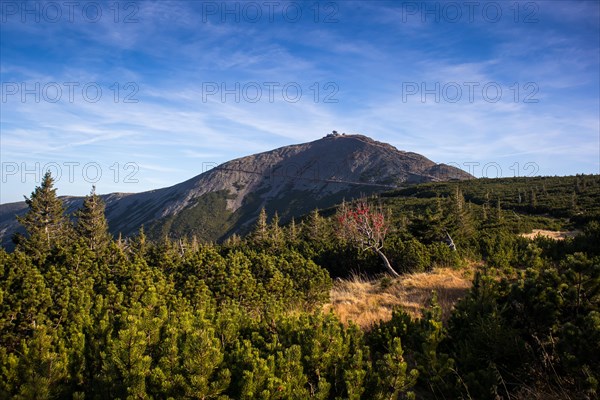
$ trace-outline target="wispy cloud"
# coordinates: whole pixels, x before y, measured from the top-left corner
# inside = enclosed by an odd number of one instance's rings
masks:
[[[78,82],[75,101],[69,101],[66,90],[60,102],[33,101],[30,93],[23,103],[19,92],[1,103],[0,137],[2,161],[28,168],[36,163],[97,163],[103,169],[98,191],[141,191],[177,183],[203,172],[203,166],[293,143],[315,140],[333,129],[348,133],[360,132],[442,162],[500,163],[505,175],[511,175],[510,165],[535,162],[543,174],[598,172],[599,76],[598,2],[535,1],[534,23],[524,23],[529,2],[501,3],[502,19],[494,24],[478,11],[473,20],[449,21],[448,15],[426,15],[406,9],[408,2],[340,2],[328,9],[326,3],[292,2],[304,8],[301,20],[291,22],[280,12],[291,3],[282,1],[271,21],[264,7],[261,21],[250,21],[242,13],[206,15],[205,2],[167,1],[120,2],[118,16],[109,7],[95,24],[80,18],[72,23],[21,23],[19,16],[2,23],[0,77],[4,97],[7,83],[39,84]],[[3,178],[0,202],[19,200],[35,186],[32,177],[18,173]],[[77,179],[60,181],[61,193],[86,194],[92,181],[79,174]],[[101,86],[103,93],[98,103],[82,98],[81,87],[87,83]],[[281,92],[286,83],[301,87],[302,97],[293,102]],[[137,183],[122,182],[128,163],[135,164]],[[257,84],[263,92],[259,101],[253,102],[251,90]],[[462,89],[461,100],[452,103],[453,84]],[[498,86],[503,93],[496,103],[488,98]],[[217,84],[218,92],[207,96],[206,84]],[[467,84],[475,84],[472,102]],[[481,93],[486,84],[492,84],[490,93]],[[265,84],[279,84],[273,93]],[[123,102],[128,95],[138,103]],[[441,8],[448,3],[428,2]],[[128,15],[136,22],[123,23]],[[419,91],[408,96],[406,89]]]

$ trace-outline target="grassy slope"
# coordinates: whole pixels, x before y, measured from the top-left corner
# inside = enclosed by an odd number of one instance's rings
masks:
[[[559,240],[571,233],[560,234],[556,231],[578,229],[587,221],[600,215],[600,175],[586,176],[491,179],[482,179],[460,182],[429,183],[383,194],[381,200],[385,207],[391,209],[394,223],[400,223],[401,215],[413,218],[429,208],[434,208],[438,197],[450,197],[459,186],[467,201],[471,203],[473,214],[481,213],[484,203],[494,209],[500,200],[500,206],[506,213],[507,224],[515,232],[527,232],[541,230],[543,235]],[[440,268],[428,273],[418,273],[405,275],[395,281],[388,278],[373,279],[357,276],[342,280],[337,280],[331,292],[331,301],[324,308],[333,310],[345,324],[351,320],[366,329],[380,320],[389,320],[394,308],[400,307],[414,316],[419,316],[431,297],[432,291],[436,291],[445,319],[449,315],[454,305],[469,289],[476,265],[470,261],[470,267],[460,271],[448,268]],[[334,209],[325,210],[325,215],[333,215]]]
[[[385,321],[391,319],[393,309],[400,307],[414,317],[420,317],[423,309],[432,297],[432,292],[437,292],[439,305],[442,309],[444,319],[448,318],[455,303],[466,294],[471,285],[471,280],[473,276],[471,269],[457,270],[446,268],[439,268],[432,272],[407,274],[395,280],[389,278],[371,279],[365,277],[355,276],[349,279],[336,281],[330,295],[330,302],[324,306],[326,310],[332,309],[342,322],[347,323],[351,320],[362,328],[367,329],[381,320]]]

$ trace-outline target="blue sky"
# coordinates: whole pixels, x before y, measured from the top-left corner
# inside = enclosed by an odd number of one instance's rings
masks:
[[[18,201],[30,194],[46,167],[55,173],[60,195],[85,195],[95,183],[98,192],[137,192],[168,186],[190,178],[223,161],[282,146],[315,140],[332,131],[361,133],[404,150],[418,152],[435,161],[456,165],[479,176],[569,175],[579,173],[599,173],[600,136],[600,14],[598,1],[428,1],[339,1],[335,2],[291,1],[129,1],[29,2],[1,0],[0,79],[2,84],[0,126],[0,153],[2,165],[0,203]]]

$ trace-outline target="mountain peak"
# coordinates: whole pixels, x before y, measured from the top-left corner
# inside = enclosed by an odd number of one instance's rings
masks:
[[[357,133],[355,134],[337,133],[337,131],[333,131],[332,133],[326,135],[319,140],[325,141],[331,143],[340,140],[350,140],[359,143],[378,146],[391,150],[406,153],[405,151],[400,150],[388,143],[378,141],[368,136],[361,134]]]
[[[155,206],[147,207],[153,214],[141,215],[131,224],[131,217],[126,224],[118,227],[125,231],[136,228],[143,223],[159,230],[161,235],[168,234],[174,229],[180,234],[204,232],[203,239],[218,240],[234,232],[247,229],[253,222],[260,209],[264,206],[271,215],[277,210],[282,220],[307,213],[316,208],[326,208],[332,206],[344,198],[349,199],[422,182],[472,178],[472,176],[458,169],[434,162],[419,154],[401,151],[389,144],[380,142],[361,134],[339,134],[335,131],[320,139],[310,142],[287,146],[225,162],[213,169],[175,186],[159,190],[148,195],[140,194],[121,201],[122,216],[125,222],[131,205],[144,202],[154,203],[150,199],[158,199]]]
[[[390,144],[377,141],[363,134],[339,134],[334,131],[320,139],[306,143],[292,145],[228,161],[202,174],[174,186],[135,194],[115,193],[103,196],[112,233],[134,234],[143,224],[150,234],[175,236],[194,235],[203,240],[220,240],[235,232],[248,230],[263,206],[270,215],[277,211],[283,220],[308,213],[314,209],[331,207],[343,199],[350,199],[423,182],[473,178],[460,169],[442,164],[438,164],[419,154],[399,150]],[[2,228],[9,219],[0,212],[0,234],[11,230]],[[69,198],[67,206],[76,208],[81,199]],[[22,203],[15,207],[25,210],[27,205]]]
[[[384,144],[386,143],[376,141],[376,140],[368,136],[362,134],[356,133],[355,134],[337,133],[337,131],[333,131],[333,132],[326,135],[318,140],[343,140],[352,139],[370,143],[375,143]]]

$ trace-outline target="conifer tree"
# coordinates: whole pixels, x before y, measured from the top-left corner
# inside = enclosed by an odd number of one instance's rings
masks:
[[[296,244],[298,240],[298,228],[295,221],[294,217],[293,216],[287,230],[287,241],[291,244]]]
[[[242,240],[238,234],[235,233],[233,234],[225,240],[225,244],[228,246],[233,247],[237,247],[241,245]]]
[[[27,233],[26,237],[17,243],[18,247],[34,257],[34,259],[42,259],[52,249],[59,245],[63,244],[67,241],[72,229],[69,219],[65,215],[65,211],[61,200],[57,197],[53,179],[49,170],[45,174],[39,187],[36,187],[30,198],[24,198],[29,208],[25,215],[21,217],[17,217],[18,222],[24,227]]]
[[[442,321],[442,310],[439,304],[437,292],[433,290],[433,295],[423,316],[419,321],[420,325],[420,332],[422,343],[422,351],[416,354],[417,368],[419,371],[420,380],[429,387],[432,393],[438,393],[442,394],[448,392],[453,382],[450,376],[454,368],[454,360],[446,354],[440,352],[440,343],[445,339],[446,335]]]
[[[462,240],[466,240],[472,237],[474,231],[471,213],[465,203],[465,199],[461,189],[457,186],[454,194],[452,200],[451,214],[450,218],[454,235]]]
[[[531,189],[530,196],[530,201],[529,203],[531,211],[535,211],[535,210],[537,206],[537,198],[536,193],[534,189]]]
[[[272,220],[269,227],[269,236],[273,245],[278,246],[283,246],[284,238],[283,231],[280,225],[279,217],[277,211],[276,211]]]
[[[320,213],[318,209],[314,209],[309,215],[307,219],[302,224],[300,238],[310,244],[310,245],[315,251],[320,252],[325,249],[330,248],[333,242],[334,236],[330,226],[328,225],[327,221]]]
[[[416,232],[416,236],[425,243],[437,242],[446,239],[446,225],[449,223],[448,218],[445,217],[443,208],[441,203],[441,199],[438,195],[435,205],[432,207],[428,207],[423,214],[413,217],[411,223],[411,231]]]
[[[496,220],[498,223],[502,223],[503,221],[502,209],[501,205],[501,201],[499,197],[498,196],[496,207]]]
[[[404,397],[410,399],[415,399],[414,393],[409,390],[416,384],[419,373],[416,369],[409,370],[408,365],[403,356],[404,352],[401,343],[400,337],[395,337],[391,340],[389,353],[385,354],[383,358],[376,363],[380,373],[378,385],[381,391],[376,398],[394,400]]]
[[[571,197],[571,207],[573,211],[577,211],[578,209],[577,199],[577,195],[575,191],[573,191]]]
[[[253,234],[253,239],[258,242],[262,242],[267,239],[268,235],[267,213],[263,206],[260,211],[259,215],[257,219]]]
[[[84,200],[82,208],[76,214],[77,218],[76,233],[83,238],[91,250],[95,251],[99,251],[106,248],[110,240],[110,235],[108,231],[108,224],[104,213],[105,209],[105,205],[102,199],[95,193],[95,186],[93,186],[91,192]]]
[[[23,399],[42,399],[59,398],[65,393],[64,381],[68,376],[67,365],[67,357],[64,345],[58,337],[57,333],[43,325],[35,328],[31,338],[22,341],[19,359],[13,358],[14,377],[18,379],[17,383],[18,391],[12,398]]]
[[[318,209],[314,209],[310,214],[307,223],[306,235],[308,239],[318,240],[323,234],[324,227],[325,223],[324,218],[320,214]]]
[[[130,250],[133,255],[142,258],[146,255],[149,246],[143,225],[142,225],[138,231],[138,235],[131,239]]]

